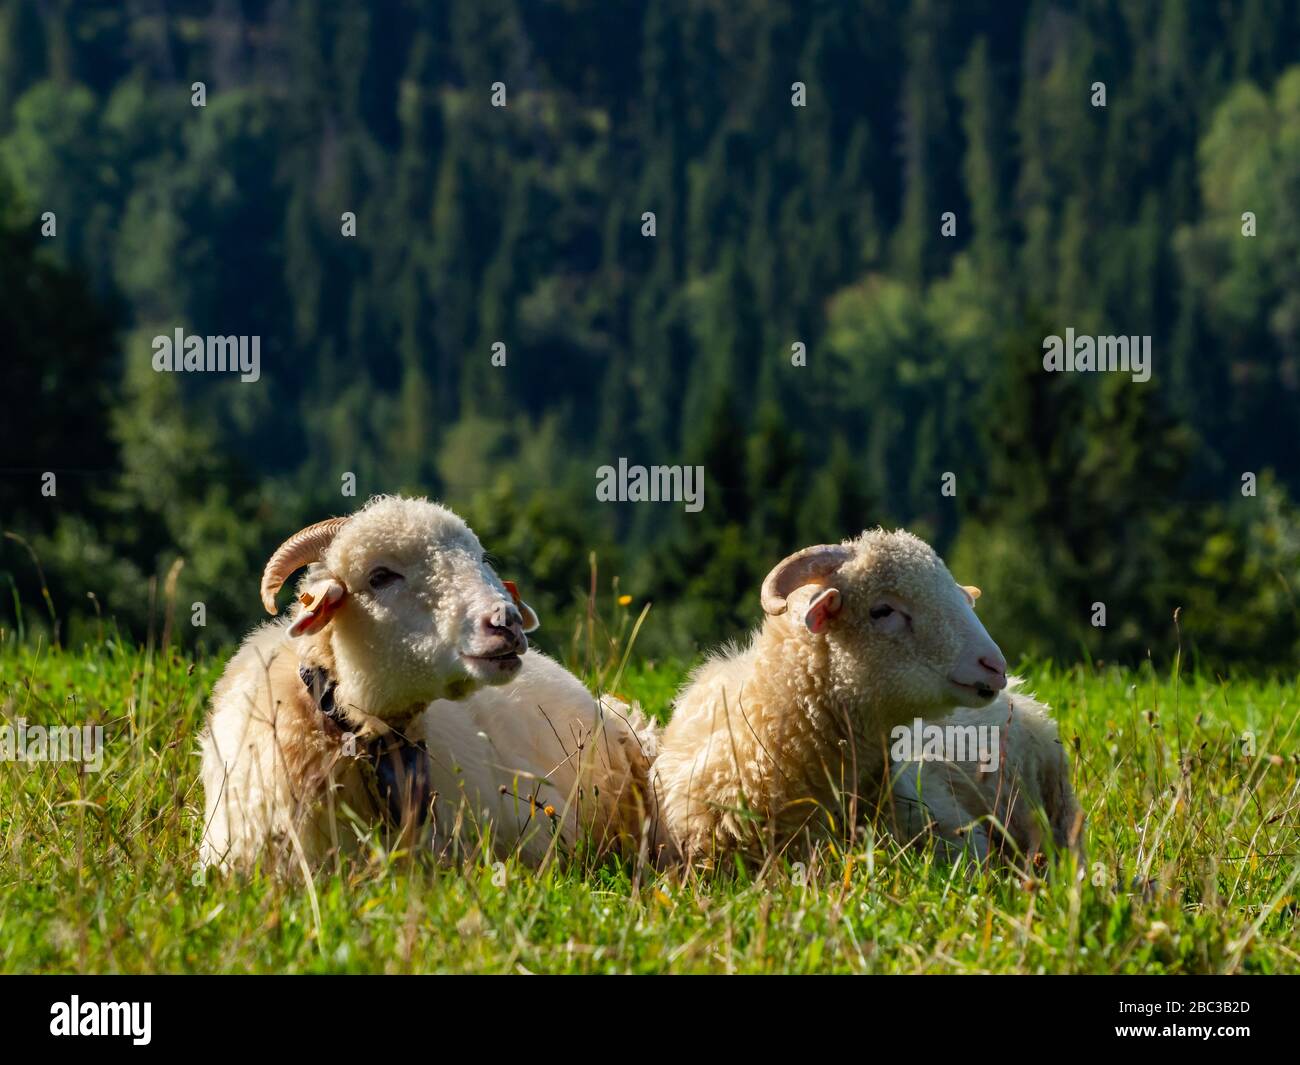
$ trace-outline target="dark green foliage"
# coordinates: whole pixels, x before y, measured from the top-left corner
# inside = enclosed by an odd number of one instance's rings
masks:
[[[1291,665],[1300,642],[1294,594],[1300,571],[1295,499],[1300,482],[1300,10],[1283,0],[1057,4],[953,2],[557,3],[179,4],[133,16],[131,5],[0,0],[0,354],[7,414],[0,426],[0,525],[27,538],[42,563],[66,638],[94,623],[94,603],[139,635],[160,627],[169,568],[184,557],[173,599],[177,617],[205,602],[209,642],[232,640],[257,618],[256,575],[264,555],[291,529],[385,491],[427,492],[461,508],[546,614],[557,645],[584,607],[594,550],[601,584],[656,604],[639,639],[655,651],[691,652],[756,622],[758,581],[786,551],[880,523],[905,525],[932,539],[962,580],[982,585],[990,626],[1008,653],[1135,660],[1183,646],[1211,661]],[[151,371],[151,338],[175,330],[262,337],[259,383]],[[1071,327],[1081,334],[1152,335],[1153,379],[1043,373],[1042,339]],[[596,467],[628,463],[705,465],[705,506],[596,503]],[[45,623],[32,556],[13,540],[0,542],[1,625]],[[58,213],[58,238],[38,236],[45,210]],[[55,500],[39,495],[43,470],[60,476]],[[1092,82],[1106,82],[1107,107],[1091,107]],[[191,107],[192,82],[206,83],[207,107]],[[1092,603],[1107,604],[1107,627],[1091,625]],[[506,84],[507,107],[492,107],[493,82]],[[807,107],[791,107],[792,83],[804,83]],[[1258,476],[1258,495],[1241,495],[1243,473]],[[1254,212],[1258,236],[1242,236],[1244,211]]]

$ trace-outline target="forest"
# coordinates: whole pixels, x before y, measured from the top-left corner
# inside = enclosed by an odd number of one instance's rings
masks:
[[[103,634],[218,650],[259,620],[257,578],[268,553],[291,531],[388,491],[431,495],[457,508],[543,616],[542,647],[560,649],[591,607],[612,625],[651,606],[637,638],[642,653],[689,657],[755,624],[762,575],[789,551],[879,525],[907,527],[934,544],[959,580],[982,586],[981,615],[1010,658],[1168,663],[1180,652],[1212,669],[1293,670],[1300,642],[1300,7],[1289,0],[720,2],[547,0],[383,0],[363,6],[298,0],[137,3],[0,0],[0,627],[70,646]],[[1070,336],[1146,338],[1149,376],[1045,371],[1045,341]],[[600,498],[601,470],[621,463],[702,470],[702,506]],[[157,371],[156,337],[257,338],[258,374]]]

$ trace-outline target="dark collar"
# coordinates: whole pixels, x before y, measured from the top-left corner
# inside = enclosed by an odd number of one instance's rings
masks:
[[[424,823],[436,798],[430,778],[428,753],[422,742],[413,742],[394,728],[387,735],[376,737],[357,747],[357,757],[367,762],[374,769],[374,782],[380,807],[386,811],[394,824],[401,825],[411,816],[417,825]],[[335,701],[337,683],[325,668],[305,666],[299,668],[300,677],[321,714],[346,735],[354,735],[353,727]]]
[[[337,682],[324,668],[302,665],[299,670],[299,675],[319,711],[343,732],[347,733],[352,731],[352,727],[336,704],[335,697]]]

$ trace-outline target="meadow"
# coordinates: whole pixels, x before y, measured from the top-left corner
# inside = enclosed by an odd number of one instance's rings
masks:
[[[100,723],[107,738],[101,771],[84,773],[76,764],[0,762],[0,972],[920,973],[1263,973],[1300,971],[1297,716],[1295,681],[1218,678],[1188,670],[1023,664],[1029,686],[1054,707],[1073,759],[1075,784],[1088,817],[1086,865],[1064,858],[1034,878],[939,862],[923,844],[904,846],[867,824],[849,851],[827,844],[806,862],[784,856],[704,873],[657,872],[631,864],[554,864],[540,871],[468,857],[441,863],[374,844],[362,860],[334,865],[308,880],[205,875],[196,864],[202,814],[195,740],[221,659],[139,647],[109,636],[79,652],[56,649],[7,633],[0,640],[0,724]],[[613,671],[580,660],[570,664],[663,717],[687,665],[622,656]]]
[[[518,0],[124,4],[0,0],[0,393],[10,398],[0,423],[0,972],[1300,973],[1300,702],[1300,235],[1300,3],[1018,3],[972,0],[525,3]],[[911,529],[986,593],[980,617],[1060,723],[1087,820],[1087,855],[1020,874],[946,863],[866,822],[842,845],[693,873],[582,859],[531,869],[462,852],[447,861],[367,837],[358,858],[287,880],[204,873],[198,742],[214,677],[253,618],[266,554],[290,532],[389,492],[438,498],[463,515],[544,620],[539,642],[596,688],[638,700],[661,720],[699,650],[755,623],[762,578],[797,545],[832,543],[873,525]],[[5,728],[100,724],[108,742],[98,769],[6,756]],[[184,340],[248,338],[242,371],[172,372]],[[1054,372],[1067,346],[1142,337],[1118,372]]]

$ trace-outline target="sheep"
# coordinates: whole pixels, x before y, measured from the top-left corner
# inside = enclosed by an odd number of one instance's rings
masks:
[[[262,582],[263,605],[274,614],[276,589],[300,565],[311,563],[295,617],[266,625],[249,636],[214,688],[212,713],[201,743],[206,801],[202,864],[246,867],[265,854],[274,869],[317,864],[328,852],[347,849],[354,836],[340,829],[344,806],[356,814],[363,830],[388,821],[410,829],[432,814],[434,847],[487,843],[498,858],[514,854],[533,866],[586,842],[597,852],[667,854],[648,777],[658,738],[652,722],[610,695],[597,702],[574,675],[528,646],[526,634],[538,628],[537,615],[482,561],[483,551],[470,529],[450,511],[426,501],[379,497],[351,519],[331,519],[295,534],[270,558]]]
[[[248,866],[266,854],[273,864],[314,864],[339,842],[337,813],[345,804],[364,818],[377,818],[387,808],[405,816],[424,801],[424,762],[402,731],[433,699],[460,699],[482,686],[506,683],[520,672],[537,615],[483,561],[483,549],[469,527],[450,510],[426,500],[381,495],[352,516],[319,522],[289,537],[268,560],[261,583],[262,604],[271,615],[276,613],[275,594],[288,576],[309,563],[293,616],[260,626],[247,637],[214,687],[208,723],[201,741],[205,810],[200,859],[204,866]]]
[[[958,585],[936,553],[911,533],[877,529],[840,544],[811,546],[786,558],[769,573],[760,591],[765,620],[743,649],[728,646],[693,673],[676,699],[673,715],[661,738],[653,776],[668,834],[690,862],[707,864],[730,852],[758,854],[784,848],[801,835],[839,828],[877,801],[887,778],[889,730],[917,718],[941,717],[961,707],[1005,722],[1018,709],[1017,723],[1035,720],[1023,695],[1009,701],[1005,659],[973,612],[978,589]],[[1069,788],[1063,761],[1056,782]]]

